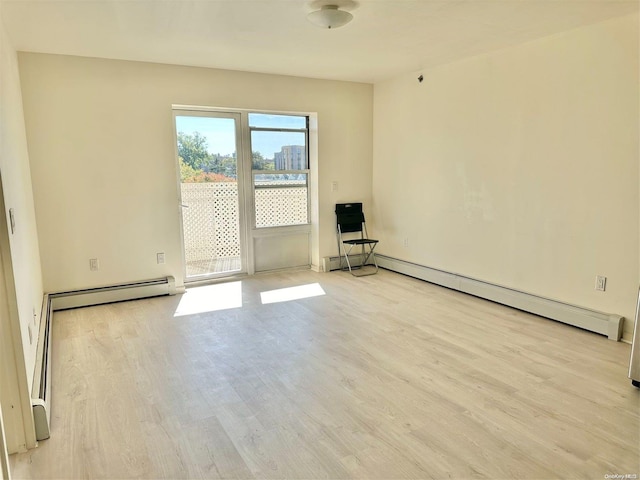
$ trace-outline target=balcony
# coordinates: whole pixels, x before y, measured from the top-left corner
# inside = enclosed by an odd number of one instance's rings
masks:
[[[229,273],[241,270],[240,253],[240,234],[238,200],[238,187],[236,182],[210,182],[206,183],[181,183],[182,203],[186,207],[182,209],[186,271],[187,279],[213,273]],[[256,183],[255,194],[255,227],[260,228],[304,224],[308,224],[308,189],[305,181],[290,180],[286,181]]]

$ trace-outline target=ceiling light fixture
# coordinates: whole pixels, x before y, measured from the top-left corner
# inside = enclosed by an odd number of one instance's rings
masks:
[[[339,9],[337,5],[323,5],[320,10],[313,11],[307,15],[307,19],[312,23],[320,27],[329,29],[336,28],[343,26],[350,22],[353,18],[352,14],[346,11]]]

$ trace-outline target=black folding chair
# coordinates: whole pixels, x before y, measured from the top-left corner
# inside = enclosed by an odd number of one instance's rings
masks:
[[[336,204],[336,208],[338,244],[340,259],[340,269],[349,271],[353,276],[361,276],[372,275],[378,272],[378,266],[375,257],[374,251],[377,244],[378,240],[368,238],[365,219],[362,207],[362,203],[348,203],[344,204]],[[349,257],[353,248],[357,246],[361,247],[359,255],[360,260],[359,264],[353,265]],[[359,238],[344,238],[343,234],[359,234]],[[370,260],[373,262],[374,269],[364,269]],[[353,272],[357,270],[361,271],[357,274]],[[351,237],[354,235],[347,235]],[[344,266],[346,262],[346,269]]]

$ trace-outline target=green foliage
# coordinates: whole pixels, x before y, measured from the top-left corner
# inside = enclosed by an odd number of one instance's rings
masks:
[[[228,155],[212,154],[208,152],[208,143],[206,137],[198,131],[191,134],[187,134],[183,132],[178,132],[178,155],[180,159],[181,177],[183,182],[188,178],[195,178],[202,173],[211,175],[200,178],[231,178],[231,181],[237,177],[237,163],[234,155]],[[228,180],[201,180],[204,181],[230,181]]]
[[[253,150],[252,155],[252,168],[255,170],[275,170],[274,160],[265,159],[261,153]]]
[[[195,177],[198,173],[202,172],[195,169],[189,165],[185,163],[182,157],[179,157],[179,161],[181,181],[183,183],[187,182],[191,178]]]
[[[207,150],[207,138],[199,132],[195,132],[191,135],[180,132],[178,134],[178,156],[183,160],[185,164],[196,170],[205,170],[210,165],[211,157]]]
[[[201,170],[197,170],[185,163],[181,156],[179,160],[181,179],[181,183],[198,183],[221,182],[235,182],[236,178],[229,177],[219,173],[207,172]]]
[[[218,173],[228,177],[237,178],[237,162],[235,156],[227,155],[228,156],[223,156],[219,154],[213,154],[211,164],[208,169],[204,169],[205,171],[210,172]]]
[[[232,182],[236,182],[236,179],[225,176],[221,174],[201,171],[196,171],[196,174],[190,177],[188,177],[182,180],[182,183],[209,183]]]

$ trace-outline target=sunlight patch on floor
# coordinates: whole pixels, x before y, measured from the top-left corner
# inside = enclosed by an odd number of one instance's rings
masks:
[[[179,304],[174,314],[175,317],[236,308],[242,307],[242,281],[233,282],[190,288],[183,294]]]
[[[262,292],[260,292],[262,304],[266,304],[290,301],[295,300],[319,296],[325,295],[326,294],[318,282],[311,284],[303,285]]]

